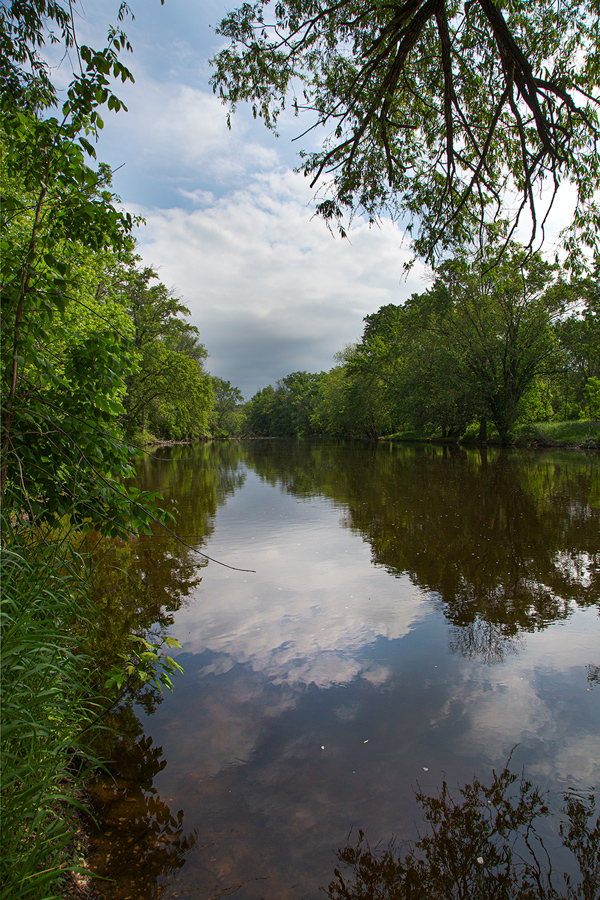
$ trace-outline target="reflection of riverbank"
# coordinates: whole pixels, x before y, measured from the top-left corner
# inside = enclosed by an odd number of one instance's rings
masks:
[[[514,765],[557,794],[571,784],[582,791],[597,780],[598,698],[585,668],[597,664],[598,624],[592,593],[598,576],[598,470],[583,458],[556,453],[551,459],[488,450],[486,455],[458,450],[269,441],[168,451],[178,459],[157,464],[154,484],[180,483],[179,521],[184,532],[186,511],[198,512],[186,488],[213,484],[217,502],[205,548],[210,554],[252,566],[256,573],[237,573],[209,564],[174,615],[173,632],[184,648],[175,655],[186,671],[151,716],[137,710],[166,763],[153,774],[153,789],[175,819],[184,810],[183,838],[193,833],[197,842],[185,851],[185,864],[160,881],[164,897],[213,896],[235,889],[240,900],[311,898],[331,877],[333,848],[343,845],[351,825],[363,827],[374,841],[414,836],[414,785],[433,797],[442,783],[468,782],[475,770],[485,779],[491,767],[503,763],[515,743]],[[233,450],[241,455],[239,469],[230,465]],[[117,800],[118,820],[128,804]]]
[[[173,624],[175,614],[187,604],[201,582],[206,562],[194,550],[203,546],[213,530],[217,508],[243,484],[244,474],[239,471],[239,447],[223,454],[206,444],[194,446],[183,442],[162,442],[162,452],[144,456],[138,465],[139,483],[148,491],[158,492],[160,503],[175,514],[171,534],[156,524],[149,535],[138,535],[127,541],[93,540],[95,598],[93,644],[87,649],[98,660],[101,673],[124,665],[123,659],[131,653],[130,635],[139,635],[160,648]],[[90,868],[106,882],[92,880],[90,897],[130,897],[131,891],[144,900],[159,895],[158,878],[180,867],[194,841],[193,834],[185,832],[181,810],[174,811],[152,786],[153,779],[166,763],[160,752],[145,735],[133,707],[151,716],[163,699],[154,687],[129,676],[117,707],[105,716],[94,748],[99,759],[106,760],[106,769],[88,785],[94,825],[85,819]]]
[[[172,625],[174,613],[187,603],[201,582],[206,561],[198,551],[213,533],[216,511],[244,482],[245,475],[240,469],[241,454],[238,447],[225,452],[205,444],[193,446],[179,443],[159,455],[145,455],[138,465],[138,486],[156,495],[158,503],[173,515],[170,531],[154,523],[151,534],[140,534],[127,540],[90,539],[93,557],[93,575],[97,620],[94,624],[94,646],[90,649],[106,671],[118,662],[121,655],[131,649],[130,634],[149,637],[160,644],[161,638]]]
[[[415,798],[426,814],[427,831],[416,840],[400,848],[392,841],[386,846],[370,845],[367,836],[359,829],[354,842],[337,851],[339,866],[325,892],[329,900],[362,900],[366,898],[448,900],[593,900],[600,895],[600,824],[594,794],[578,795],[572,792],[564,794],[558,833],[548,834],[544,827],[550,814],[549,797],[525,779],[511,772],[510,757],[507,765],[486,784],[476,776],[459,790],[450,789],[445,780],[437,796],[430,796],[419,790]]]
[[[257,572],[238,576],[210,566],[205,575],[208,579],[196,593],[196,603],[178,614],[177,620],[183,653],[197,655],[208,651],[215,656],[204,674],[231,669],[234,665],[249,665],[254,672],[266,674],[272,683],[305,686],[313,684],[322,688],[349,682],[358,676],[380,684],[387,678],[382,668],[365,662],[363,649],[383,637],[393,641],[407,634],[426,613],[423,593],[406,579],[390,580],[384,573],[371,568],[369,548],[339,527],[340,509],[318,501],[300,505],[293,497],[279,493],[274,513],[269,494],[254,473],[249,473],[244,492],[230,503],[231,526],[222,520],[219,533],[220,546],[235,546],[238,558],[244,551]],[[210,596],[223,598],[223,602],[210,603]]]
[[[362,535],[372,548],[374,561],[396,576],[407,575],[413,583],[441,599],[450,622],[459,628],[474,627],[479,620],[491,625],[486,638],[496,638],[492,654],[507,652],[502,646],[523,631],[534,631],[567,617],[575,606],[594,606],[600,596],[600,476],[599,461],[568,453],[543,453],[485,449],[467,452],[464,448],[427,445],[367,449],[350,454],[340,445],[315,443],[304,448],[267,445],[249,448],[249,462],[268,483],[278,483],[296,497],[323,494],[344,506],[344,526]],[[481,635],[475,634],[463,644],[471,653]]]

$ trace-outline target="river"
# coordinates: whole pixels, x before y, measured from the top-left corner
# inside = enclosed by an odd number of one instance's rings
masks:
[[[239,571],[206,560],[159,532],[123,550],[122,566],[137,585],[135,596],[182,645],[173,654],[184,670],[159,703],[150,695],[123,713],[126,738],[117,743],[114,777],[101,779],[93,788],[99,823],[91,841],[91,863],[109,882],[98,891],[115,900],[162,898],[316,900],[334,876],[337,849],[357,840],[361,828],[372,845],[413,840],[425,821],[414,792],[436,797],[445,781],[451,791],[477,777],[488,783],[507,764],[545,791],[550,814],[541,825],[543,842],[555,867],[571,866],[558,832],[563,794],[582,797],[600,788],[600,465],[598,457],[578,453],[282,441],[220,443],[158,450],[140,469],[140,483],[177,503],[175,529],[190,545]],[[113,584],[110,616],[127,620],[125,602]]]

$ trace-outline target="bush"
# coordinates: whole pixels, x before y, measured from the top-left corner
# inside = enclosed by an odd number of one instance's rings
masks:
[[[91,555],[81,555],[73,550],[73,544],[83,544],[84,533],[74,528],[59,538],[42,537],[31,528],[17,529],[4,515],[2,533],[0,633],[2,644],[1,684],[3,719],[1,739],[1,835],[3,854],[0,864],[0,896],[9,900],[50,900],[57,897],[64,877],[83,870],[74,858],[73,836],[79,819],[72,812],[80,805],[77,798],[91,768],[100,765],[93,751],[100,729],[106,732],[105,717],[129,692],[144,688],[156,691],[171,687],[171,677],[182,669],[163,649],[179,645],[160,628],[156,632],[140,621],[129,621],[112,639],[109,650],[102,646],[100,621],[105,621],[105,610],[93,600],[94,568]]]

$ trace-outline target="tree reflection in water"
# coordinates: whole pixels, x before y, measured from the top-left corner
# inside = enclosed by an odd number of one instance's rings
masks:
[[[166,765],[161,749],[144,736],[143,728],[134,712],[134,704],[149,716],[163,698],[153,687],[134,678],[128,682],[115,708],[109,706],[94,745],[97,757],[111,761],[89,788],[95,822],[90,838],[90,865],[99,878],[93,885],[98,896],[112,900],[131,898],[150,900],[162,896],[161,884],[183,866],[187,854],[196,842],[195,833],[185,834],[182,809],[173,814],[167,802],[159,797],[152,780]],[[95,544],[95,601],[97,616],[88,650],[97,663],[98,684],[100,691],[110,667],[119,664],[132,632],[160,646],[175,614],[187,601],[201,581],[200,572],[206,561],[157,525],[151,535],[134,536],[127,542],[89,540]],[[139,470],[140,480],[146,489],[159,492],[165,504],[176,498],[174,532],[200,547],[213,530],[216,511],[243,483],[246,475],[240,470],[241,452],[234,444],[230,448],[182,447],[161,450],[160,458],[146,456]]]
[[[453,796],[445,781],[438,796],[427,796],[419,790],[415,797],[423,809],[428,831],[415,842],[399,849],[391,843],[385,849],[371,848],[363,832],[359,830],[357,842],[338,851],[339,867],[334,870],[335,877],[325,892],[330,900],[597,900],[600,895],[600,824],[593,796],[566,795],[559,830],[561,842],[579,876],[555,872],[539,826],[551,814],[545,798],[529,781],[510,772],[508,764],[498,775],[494,770],[492,784],[487,787],[476,777]]]
[[[145,456],[139,467],[139,485],[159,496],[157,502],[173,511],[175,521],[172,534],[155,524],[150,535],[132,535],[128,541],[102,539],[90,531],[88,539],[93,565],[94,596],[96,616],[87,633],[86,651],[97,661],[97,687],[101,693],[109,669],[123,666],[123,655],[131,650],[130,635],[134,634],[148,640],[155,646],[162,647],[166,633],[173,623],[175,614],[187,601],[201,582],[201,570],[206,564],[205,558],[192,550],[193,546],[200,548],[213,532],[217,508],[244,483],[246,473],[241,470],[242,450],[236,445],[218,449],[210,446],[163,448],[158,457]],[[130,679],[123,697],[142,705],[146,692],[138,680]],[[147,703],[157,702],[151,691]]]
[[[112,759],[108,774],[104,772],[89,788],[93,804],[95,821],[90,834],[90,859],[95,875],[94,889],[97,896],[113,900],[129,898],[152,900],[161,896],[163,879],[173,875],[184,865],[187,854],[196,842],[196,833],[184,834],[183,809],[173,814],[167,802],[161,799],[153,785],[153,778],[166,766],[161,747],[154,746],[151,737],[145,737],[141,726],[130,706],[125,706],[115,714],[110,724],[119,730],[120,736],[112,748]]]
[[[280,483],[291,494],[302,497],[324,495],[339,503],[344,510],[342,524],[371,544],[373,562],[395,576],[406,575],[440,604],[451,628],[450,648],[470,658],[477,657],[497,663],[517,646],[520,634],[532,633],[569,618],[574,608],[597,606],[600,595],[600,467],[586,456],[556,452],[532,453],[424,445],[369,448],[323,443],[300,445],[273,442],[250,446],[247,462],[270,484]]]
[[[462,626],[452,626],[449,630],[448,644],[451,651],[469,659],[479,658],[487,664],[503,663],[509,653],[517,653],[519,648],[519,635],[506,634],[501,624],[488,621],[482,618],[477,619]]]

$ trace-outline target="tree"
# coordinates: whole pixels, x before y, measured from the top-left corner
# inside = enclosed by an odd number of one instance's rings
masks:
[[[323,375],[315,402],[311,420],[312,431],[317,434],[339,436],[348,436],[359,433],[360,429],[356,428],[356,405],[348,400],[349,383],[347,365],[339,364]],[[336,356],[340,363],[344,362],[341,353]]]
[[[471,385],[467,384],[462,373],[458,371],[447,343],[430,329],[422,306],[415,302],[418,295],[414,295],[405,306],[387,305],[365,318],[363,338],[349,364],[350,376],[367,379],[370,384],[370,405],[372,410],[387,411],[379,433],[389,433],[401,430],[415,430],[422,434],[433,433],[441,428],[443,436],[456,436],[462,434],[466,426],[477,414]]]
[[[376,440],[381,434],[390,434],[395,430],[397,418],[395,405],[399,356],[394,352],[392,371],[381,353],[376,352],[381,348],[380,340],[376,339],[367,358],[363,342],[355,347],[349,347],[342,353],[345,360],[344,375],[343,405],[346,410],[346,422],[350,427],[348,433],[354,435],[363,435]],[[389,306],[378,311],[385,317],[389,310],[398,308]]]
[[[595,376],[587,380],[585,391],[585,403],[584,412],[587,418],[593,420],[600,421],[600,378]]]
[[[230,381],[223,379],[218,376],[211,375],[211,383],[213,394],[213,410],[211,418],[211,428],[213,432],[232,434],[239,433],[243,417],[241,406],[244,401],[240,389],[232,385]]]
[[[443,436],[460,437],[471,422],[481,420],[480,436],[485,439],[487,418],[493,422],[503,440],[507,440],[522,408],[522,401],[538,376],[546,372],[557,348],[552,326],[564,309],[568,292],[563,282],[555,281],[556,269],[535,254],[529,256],[523,249],[513,245],[494,268],[485,259],[473,265],[460,258],[441,264],[432,288],[422,294],[414,294],[404,306],[389,305],[366,317],[363,337],[348,365],[351,374],[371,379],[372,384],[385,387],[379,408],[387,407],[389,422],[396,428],[413,428],[423,433],[441,429]],[[377,395],[373,389],[373,407]]]
[[[268,385],[252,397],[247,406],[247,420],[250,430],[256,434],[274,436],[305,435],[313,433],[314,414],[323,373],[315,374],[302,371],[293,373],[277,381],[276,386]]]
[[[121,301],[130,315],[133,326],[133,344],[137,366],[127,379],[126,414],[127,429],[130,434],[138,427],[145,431],[148,423],[161,437],[180,439],[186,437],[197,437],[206,430],[212,403],[210,376],[202,369],[207,352],[198,339],[198,329],[181,318],[189,315],[189,310],[161,283],[149,286],[158,276],[151,268],[137,269],[131,265],[122,277],[120,285]]]
[[[276,402],[275,395],[275,391],[272,385],[268,385],[260,390],[249,400],[246,411],[248,427],[252,433],[261,436],[267,436],[273,434],[273,412]]]
[[[322,374],[307,373],[306,371],[297,371],[276,382],[281,395],[282,414],[280,424],[280,433],[286,433],[300,435],[310,434],[312,430],[311,419],[322,376]]]
[[[117,112],[123,105],[110,89],[109,77],[132,78],[117,54],[129,46],[121,30],[110,27],[106,46],[101,51],[76,44],[71,5],[50,0],[8,3],[0,8],[0,127],[2,191],[2,341],[3,345],[1,475],[2,503],[29,524],[90,521],[112,534],[149,522],[153,506],[121,485],[120,477],[129,473],[134,452],[123,443],[120,422],[125,381],[131,365],[128,326],[110,298],[95,294],[91,287],[95,254],[112,265],[131,252],[133,218],[121,210],[110,186],[110,170],[101,164],[92,167],[95,151],[91,141],[103,124],[100,111],[104,106]],[[42,50],[45,40],[62,41],[64,51],[77,50],[80,68],[73,76],[61,107]]]
[[[588,383],[591,379],[600,377],[600,272],[596,272],[594,277],[573,285],[571,290],[573,303],[576,308],[572,314],[558,321],[555,328],[562,356],[563,365],[561,399],[561,411],[564,416],[577,415],[581,412]]]
[[[437,335],[451,352],[457,370],[479,395],[482,415],[489,416],[503,440],[507,440],[518,417],[521,401],[537,375],[545,371],[556,348],[551,325],[564,311],[565,296],[562,282],[555,283],[556,269],[536,254],[530,256],[521,248],[512,246],[499,266],[491,268],[487,260],[471,266],[463,258],[447,262],[440,269],[434,286],[425,295],[414,297],[411,302],[422,307],[428,329]]]
[[[546,215],[538,197],[543,188],[554,198],[561,183],[572,183],[577,198],[574,218],[563,234],[571,266],[582,266],[585,246],[599,252],[600,212],[593,193],[600,187],[598,95],[600,3],[596,0],[538,0],[394,0],[388,3],[377,0],[281,0],[272,7],[267,0],[255,0],[228,14],[216,29],[231,44],[214,58],[213,88],[232,111],[240,101],[251,101],[253,113],[274,130],[289,97],[295,112],[313,114],[301,137],[324,126],[329,132],[320,149],[302,151],[302,169],[314,186],[329,176],[328,195],[321,196],[316,209],[329,222],[337,222],[342,233],[344,213],[359,211],[373,221],[383,212],[404,220],[409,231],[415,230],[413,249],[432,262],[473,242],[503,235],[510,239],[525,210],[530,214],[532,247],[544,229]],[[507,198],[512,191],[518,199],[513,208]]]

